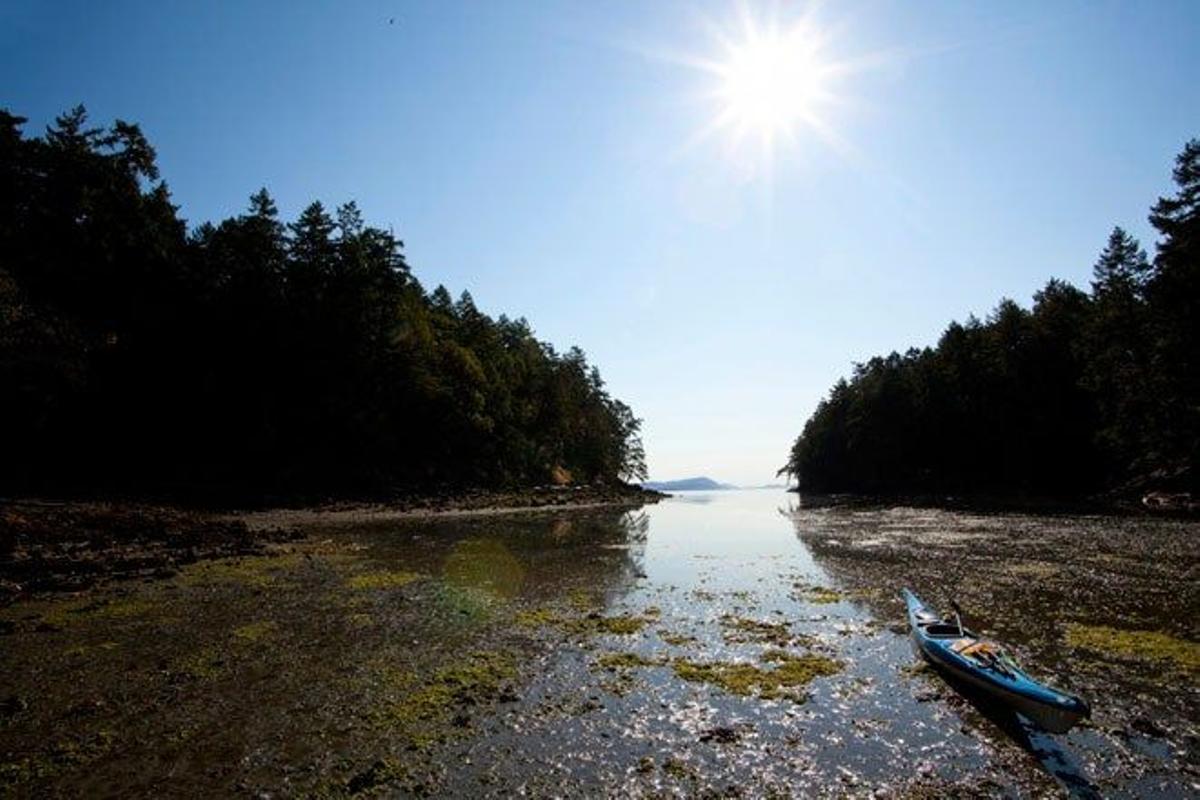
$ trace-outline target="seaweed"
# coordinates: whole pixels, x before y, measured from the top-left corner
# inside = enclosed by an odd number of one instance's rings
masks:
[[[809,654],[797,656],[781,651],[771,651],[763,658],[775,666],[769,669],[764,669],[754,664],[742,662],[695,662],[679,658],[673,662],[674,672],[683,680],[714,685],[731,694],[769,699],[787,698],[801,703],[807,698],[802,689],[814,679],[838,673],[843,668],[840,663],[823,655]]]
[[[660,666],[666,663],[661,659],[649,658],[637,653],[609,653],[601,656],[595,661],[596,666],[604,670],[613,671],[642,667]]]
[[[1072,623],[1067,626],[1065,636],[1067,644],[1075,648],[1140,660],[1164,663],[1187,673],[1200,673],[1200,643],[1184,640],[1159,631],[1132,630]]]
[[[350,577],[347,581],[347,585],[352,589],[359,590],[381,590],[398,588],[428,577],[419,573],[407,571],[392,571],[381,570],[361,574]]]
[[[784,647],[798,640],[809,641],[811,637],[792,633],[788,624],[761,621],[724,614],[719,621],[725,630],[724,637],[729,643],[750,643],[770,644],[778,647]]]

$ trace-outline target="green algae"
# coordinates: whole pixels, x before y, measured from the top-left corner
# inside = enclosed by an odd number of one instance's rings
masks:
[[[662,771],[677,780],[686,780],[695,776],[695,771],[684,762],[676,757],[672,756],[666,759],[662,766]]]
[[[798,597],[803,600],[815,604],[830,604],[838,602],[846,598],[843,593],[828,587],[798,583],[794,585],[798,592]]]
[[[1165,663],[1188,673],[1200,673],[1200,643],[1184,640],[1159,631],[1131,630],[1071,623],[1066,628],[1066,641],[1071,647],[1146,661]]]
[[[572,608],[580,612],[587,612],[592,610],[601,604],[594,592],[586,590],[575,590],[570,593],[568,597],[568,601]]]
[[[140,597],[126,596],[102,603],[86,598],[77,598],[50,601],[40,616],[40,622],[52,629],[64,629],[78,624],[96,620],[128,620],[151,616],[161,605]]]
[[[447,557],[443,569],[443,578],[447,583],[461,588],[480,591],[502,598],[512,598],[518,595],[525,579],[525,569],[521,563],[501,541],[488,538],[465,539],[456,544]]]
[[[615,671],[643,667],[660,666],[664,664],[664,660],[651,658],[635,653],[607,653],[596,659],[595,664],[599,668],[610,671]]]
[[[580,621],[583,624],[579,627],[584,631],[592,631],[603,634],[622,635],[629,635],[640,632],[650,621],[645,617],[632,615],[618,615],[614,616],[589,616]]]
[[[931,669],[928,664],[923,659],[901,665],[898,670],[900,674],[906,678],[910,678],[916,676],[931,673]]]
[[[481,624],[491,619],[495,610],[502,602],[496,595],[483,589],[448,584],[437,582],[432,596],[436,603],[454,614],[459,621],[472,624]]]
[[[235,639],[242,642],[251,643],[259,641],[273,634],[278,628],[277,622],[269,621],[260,621],[241,626],[237,628],[232,632]]]
[[[560,623],[562,619],[559,615],[552,610],[547,608],[539,608],[517,612],[515,618],[515,623],[519,626],[529,628],[535,628],[546,627]]]
[[[226,664],[223,648],[216,645],[206,645],[195,650],[183,657],[178,663],[178,671],[197,680],[205,681],[214,680],[224,672]]]
[[[90,600],[76,598],[72,599],[50,601],[45,609],[39,614],[40,624],[56,629],[66,628],[77,622],[85,620],[90,616],[89,612],[94,611],[97,607]]]
[[[81,768],[104,757],[112,748],[117,736],[111,731],[101,730],[90,736],[63,740],[54,743],[45,751],[36,755],[0,763],[0,788],[9,789],[18,787],[24,784],[49,780],[68,770]]]
[[[675,633],[665,629],[661,629],[657,631],[660,640],[669,645],[676,646],[683,646],[697,641],[695,637],[690,635]]]
[[[809,602],[819,604],[829,604],[841,601],[843,597],[842,593],[827,587],[813,587],[804,595]]]
[[[274,587],[285,574],[299,566],[303,560],[303,554],[293,552],[270,556],[256,556],[206,561],[191,565],[181,572],[177,580],[185,586],[199,586],[232,585],[263,589]]]
[[[109,640],[94,645],[88,644],[77,644],[69,647],[63,651],[63,655],[70,657],[79,657],[96,655],[97,651],[107,652],[119,649],[120,645],[118,642]]]
[[[755,664],[740,662],[695,662],[678,658],[672,665],[677,676],[686,681],[713,685],[731,694],[769,699],[787,698],[802,703],[806,696],[803,690],[812,680],[838,673],[843,668],[840,663],[824,656],[812,654],[797,656],[781,651],[771,651],[767,657],[774,667],[765,670]]]
[[[349,588],[356,590],[384,590],[402,587],[428,576],[408,571],[392,571],[380,570],[352,576],[346,581]]]
[[[144,598],[125,597],[98,607],[90,613],[91,616],[108,619],[125,619],[148,616],[161,606]]]
[[[657,609],[648,609],[645,615],[621,615],[605,616],[595,612],[580,617],[561,614],[552,609],[545,607],[518,612],[513,619],[517,625],[528,628],[557,627],[578,635],[629,635],[640,632],[645,626],[657,618]],[[653,617],[648,614],[654,612]]]
[[[452,735],[456,714],[467,708],[478,707],[499,699],[502,687],[518,675],[513,658],[510,654],[481,650],[436,671],[421,683],[409,672],[402,670],[390,672],[385,669],[380,676],[384,682],[398,688],[407,689],[399,700],[369,712],[368,717],[377,725],[394,730],[407,737],[414,746],[423,747],[449,739]]]
[[[732,643],[752,643],[769,644],[779,647],[784,647],[796,640],[809,638],[792,633],[787,624],[761,621],[729,615],[723,615],[720,620],[726,641]]]

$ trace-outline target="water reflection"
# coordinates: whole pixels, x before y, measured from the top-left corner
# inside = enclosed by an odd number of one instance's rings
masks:
[[[616,509],[598,509],[530,515],[502,514],[489,517],[449,517],[356,527],[353,534],[370,547],[370,556],[384,564],[405,564],[406,568],[441,577],[447,584],[469,591],[483,592],[501,599],[529,603],[570,594],[574,590],[588,589],[609,598],[627,593],[643,569],[649,520],[645,512]]]
[[[944,516],[877,509],[806,509],[784,493],[725,492],[674,498],[643,512],[642,577],[610,595],[606,613],[639,615],[653,609],[655,623],[634,636],[602,637],[561,649],[532,685],[539,704],[519,710],[477,744],[476,753],[504,754],[503,785],[537,771],[570,790],[654,794],[669,788],[691,794],[739,789],[754,794],[809,794],[874,791],[955,794],[956,787],[1000,795],[1023,795],[1061,788],[1080,798],[1098,796],[1084,766],[1094,762],[1128,763],[1129,753],[1084,729],[1061,739],[1045,736],[1001,709],[952,690],[936,675],[918,669],[905,633],[882,624],[900,618],[891,586],[930,580],[930,569],[969,582],[975,573],[962,559],[946,558],[909,575],[904,560],[887,562],[868,584],[844,550],[871,552],[898,537],[926,534],[955,554],[997,529],[996,519],[965,517],[949,527]],[[734,694],[722,688],[681,679],[674,665],[684,663],[726,669],[764,669],[779,647],[785,652],[826,654],[840,664],[838,674],[811,682],[804,704]],[[1146,756],[1138,760],[1137,773],[1172,781],[1172,764]],[[1104,777],[1110,795],[1137,794],[1129,775],[1109,771]],[[598,666],[608,659],[635,665],[614,670]]]
[[[1086,776],[1082,762],[1071,750],[1055,737],[1044,732],[1007,707],[980,692],[975,688],[951,676],[938,674],[955,691],[969,702],[973,708],[1005,734],[1014,743],[1034,758],[1043,769],[1056,780],[1069,795],[1084,800],[1099,800],[1101,796],[1097,788]]]
[[[682,491],[678,491],[672,494],[673,502],[701,505],[708,505],[713,503],[715,499],[712,492]]]

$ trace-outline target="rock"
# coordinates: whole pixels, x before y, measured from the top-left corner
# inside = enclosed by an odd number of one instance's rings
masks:
[[[702,742],[714,742],[724,744],[735,743],[739,740],[741,735],[735,728],[724,726],[717,726],[704,731],[698,739]]]
[[[1172,493],[1160,491],[1152,491],[1143,496],[1141,501],[1143,506],[1150,511],[1165,512],[1195,511],[1198,504],[1194,502],[1190,493],[1186,492]]]
[[[1166,736],[1168,732],[1151,719],[1139,716],[1130,722],[1130,727],[1134,730],[1147,736],[1155,738],[1162,738]]]
[[[17,695],[12,695],[0,700],[0,717],[12,717],[25,711],[28,710],[28,703],[24,698]]]
[[[930,688],[928,689],[923,689],[914,694],[914,699],[919,703],[929,702],[937,700],[941,698],[941,693],[935,689]]]
[[[348,794],[358,794],[375,788],[387,782],[391,779],[394,768],[384,760],[377,760],[370,767],[351,778],[346,787]]]
[[[24,587],[20,584],[10,580],[0,579],[0,604],[7,604],[17,599],[24,592]]]

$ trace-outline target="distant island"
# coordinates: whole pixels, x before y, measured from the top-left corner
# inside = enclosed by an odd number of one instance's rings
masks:
[[[738,489],[734,485],[720,483],[708,477],[693,477],[684,479],[669,481],[645,481],[640,484],[643,488],[658,491],[669,491],[726,490]]]

